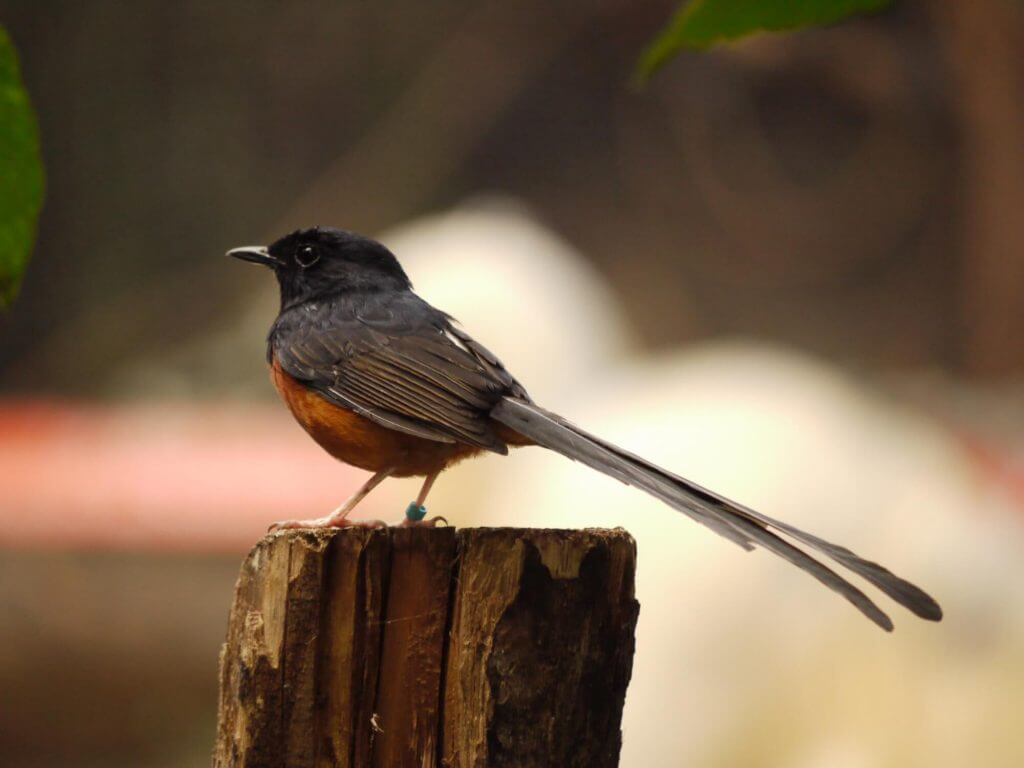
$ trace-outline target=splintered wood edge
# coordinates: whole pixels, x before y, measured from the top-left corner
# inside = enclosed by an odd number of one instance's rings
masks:
[[[369,725],[374,713],[382,649],[381,620],[385,595],[372,593],[375,587],[387,589],[393,529],[348,528],[283,530],[267,534],[251,549],[242,564],[229,617],[227,637],[220,654],[220,689],[215,767],[270,763],[332,765],[365,764],[373,745]],[[636,559],[636,542],[625,529],[541,529],[535,528],[462,528],[454,533],[457,541],[439,682],[442,752],[447,766],[484,765],[490,707],[487,666],[494,629],[518,593],[526,544],[530,544],[553,579],[576,579],[584,559],[596,547],[606,548],[610,555],[609,600],[634,604],[633,581]],[[429,540],[435,530],[451,538],[451,529],[420,529]],[[301,665],[302,669],[285,669],[285,655]],[[312,675],[314,670],[324,690],[318,693]],[[349,606],[362,615],[341,616]],[[346,573],[345,584],[338,583],[339,570]],[[359,675],[350,675],[352,666],[360,666]]]

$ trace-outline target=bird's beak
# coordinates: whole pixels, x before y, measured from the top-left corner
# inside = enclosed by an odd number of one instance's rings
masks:
[[[278,260],[270,254],[265,246],[246,246],[229,250],[226,255],[240,259],[273,267],[279,265]]]

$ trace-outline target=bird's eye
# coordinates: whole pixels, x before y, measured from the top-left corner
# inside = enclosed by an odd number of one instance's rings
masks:
[[[319,260],[320,256],[319,250],[313,245],[304,245],[297,249],[295,255],[295,259],[298,265],[304,268],[310,267]]]

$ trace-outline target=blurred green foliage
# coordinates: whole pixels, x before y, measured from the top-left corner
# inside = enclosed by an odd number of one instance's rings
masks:
[[[783,31],[807,26],[833,23],[855,13],[876,11],[888,5],[892,0],[691,0],[678,10],[670,22],[643,53],[637,67],[637,79],[642,82],[683,48],[702,48],[762,31]]]
[[[16,296],[34,241],[37,219],[43,199],[44,175],[40,152],[37,124],[28,96],[22,83],[16,53],[9,35],[0,26],[0,307],[8,306]]]

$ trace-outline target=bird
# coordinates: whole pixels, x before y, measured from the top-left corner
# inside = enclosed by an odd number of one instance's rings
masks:
[[[396,256],[382,243],[339,227],[317,226],[288,233],[270,245],[233,248],[226,255],[271,268],[280,287],[280,308],[267,337],[267,359],[273,384],[298,423],[329,454],[347,464],[373,473],[363,486],[329,515],[315,519],[278,521],[270,529],[333,527],[382,523],[350,520],[350,512],[377,486],[389,477],[424,477],[419,493],[407,508],[401,526],[433,526],[445,519],[426,517],[426,499],[438,475],[463,460],[489,452],[504,455],[513,447],[536,446],[551,450],[649,494],[747,551],[764,547],[804,571],[846,599],[877,626],[891,632],[893,621],[862,590],[805,550],[810,549],[858,575],[922,619],[938,622],[943,617],[939,604],[922,589],[842,547],[720,495],[582,429],[565,418],[537,404],[496,355],[467,333],[453,318],[418,296]]]

